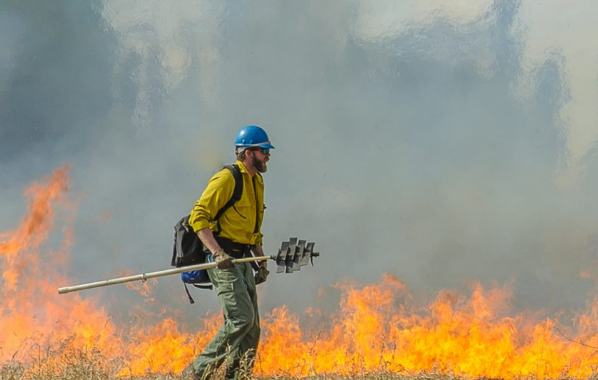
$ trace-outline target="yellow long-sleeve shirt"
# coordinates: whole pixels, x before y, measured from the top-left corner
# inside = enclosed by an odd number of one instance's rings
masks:
[[[235,161],[239,167],[243,181],[243,192],[240,200],[222,214],[219,220],[221,229],[219,236],[229,239],[241,244],[258,245],[262,244],[261,224],[263,219],[264,207],[263,197],[264,191],[264,184],[261,175],[257,174],[252,178],[241,161]],[[208,226],[212,231],[218,231],[217,223],[214,219],[219,210],[230,200],[233,194],[235,185],[234,177],[230,170],[225,168],[214,175],[210,180],[206,188],[190,213],[189,223],[196,232]]]

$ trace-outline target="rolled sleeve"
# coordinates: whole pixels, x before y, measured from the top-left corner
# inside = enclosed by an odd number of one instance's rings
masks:
[[[255,245],[263,245],[263,234],[261,233],[257,233],[256,236],[257,234],[256,238]]]

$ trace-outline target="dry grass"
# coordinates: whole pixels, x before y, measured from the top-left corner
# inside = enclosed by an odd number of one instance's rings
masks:
[[[123,363],[116,359],[107,360],[97,351],[86,352],[82,351],[74,352],[70,349],[67,353],[47,348],[43,350],[38,350],[37,357],[32,364],[25,365],[15,360],[1,364],[0,371],[0,380],[182,380],[180,374],[150,374],[142,377],[116,376],[123,367]],[[373,373],[358,373],[350,375],[323,375],[302,377],[306,380],[453,380],[499,380],[497,379],[470,379],[462,377],[432,373],[405,374],[381,371]],[[251,380],[252,377],[248,370],[248,361],[242,358],[239,373],[238,380]],[[225,380],[224,368],[222,367],[214,372],[211,380]],[[274,379],[279,380],[298,379],[281,373],[280,375],[260,379]],[[598,376],[593,376],[588,380],[598,380]],[[521,380],[539,380],[534,378],[520,379]],[[562,380],[576,380],[564,378]]]
[[[182,380],[180,374],[158,374],[141,377],[118,377],[113,373],[104,370],[87,357],[78,363],[68,361],[57,367],[50,366],[46,367],[35,366],[27,368],[16,362],[4,363],[0,369],[0,380]],[[310,376],[301,378],[307,380],[475,380],[447,375],[443,375],[430,373],[426,374],[403,374],[379,372],[365,374],[343,375],[330,375]],[[220,369],[212,375],[212,380],[224,380],[224,371]],[[298,378],[281,375],[261,379],[289,380]],[[241,369],[239,380],[251,380],[252,377]],[[479,380],[498,380],[496,379],[475,379]],[[590,380],[597,380],[596,377]],[[538,380],[536,379],[525,379],[529,380]]]
[[[0,368],[0,380],[181,380],[180,374],[158,374],[139,377],[116,377],[119,367],[112,362],[106,360],[97,352],[81,352],[62,355],[58,361],[55,356],[56,352],[51,350],[46,350],[37,358],[34,364],[25,365],[16,361],[11,361],[3,364]],[[350,375],[333,375],[311,376],[303,378],[309,380],[346,380],[350,379],[365,380],[454,380],[452,376],[443,376],[430,374],[426,375],[405,375],[393,373],[381,373]],[[248,380],[253,379],[248,371],[248,360],[241,360],[238,380]],[[212,380],[224,380],[224,368],[220,367],[212,376]],[[282,375],[266,378],[275,380],[297,379],[297,378]]]
[[[89,362],[78,364],[73,363],[67,364],[62,367],[62,372],[56,373],[46,370],[41,370],[38,368],[28,369],[17,363],[5,363],[0,370],[0,380],[109,380],[181,380],[181,375],[169,375],[159,374],[141,377],[117,377],[113,374],[108,373],[96,368]],[[429,375],[413,375],[413,376],[391,373],[371,373],[373,374],[351,375],[334,375],[312,376],[301,378],[308,380],[455,380],[452,376]],[[224,380],[224,371],[220,370],[213,375],[212,380]],[[271,379],[282,380],[291,379],[296,380],[297,378],[289,377],[281,375],[262,379]],[[238,380],[249,380],[253,378],[246,373],[241,373]]]
[[[39,367],[35,366],[27,368],[20,363],[10,362],[3,364],[0,370],[0,380],[183,380],[180,374],[150,374],[146,376],[134,377],[121,377],[100,368],[86,358],[81,363],[67,362],[59,367]],[[431,373],[405,374],[389,372],[375,372],[358,374],[306,376],[300,380],[501,380],[486,378],[471,378]],[[237,380],[296,380],[300,378],[282,375],[267,377],[253,377],[245,371],[242,366]],[[208,380],[225,380],[224,371],[221,367]],[[517,379],[520,380],[541,380],[534,377]],[[593,376],[586,380],[598,380],[598,376]],[[557,380],[579,380],[564,377]]]
[[[120,377],[103,369],[96,363],[88,357],[84,357],[80,362],[67,361],[59,366],[33,366],[28,368],[16,362],[4,363],[0,369],[0,380],[182,380],[181,374],[158,374],[139,377]],[[429,373],[425,374],[405,374],[379,372],[374,373],[347,375],[325,375],[304,377],[303,380],[499,380],[497,379],[469,379],[447,375]],[[259,379],[249,375],[242,366],[238,379],[244,380]],[[224,372],[222,367],[213,374],[212,380],[225,380]],[[280,380],[294,380],[298,378],[280,375],[261,379],[267,380],[271,379]],[[594,377],[589,380],[598,380],[598,378]],[[521,379],[525,380],[539,380],[537,379]],[[573,379],[560,379],[564,380],[575,380]]]

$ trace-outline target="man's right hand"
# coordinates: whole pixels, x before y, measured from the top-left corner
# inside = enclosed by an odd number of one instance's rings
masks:
[[[232,257],[225,252],[224,250],[220,249],[218,251],[214,252],[214,256],[216,264],[218,269],[225,269],[230,267],[234,265],[232,261]]]

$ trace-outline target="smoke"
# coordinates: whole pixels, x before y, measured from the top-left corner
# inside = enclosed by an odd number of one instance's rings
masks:
[[[595,275],[597,169],[593,150],[598,137],[598,65],[593,2],[550,1],[542,6],[511,0],[442,3],[430,1],[259,2],[189,0],[166,6],[160,0],[129,3],[107,0],[81,4],[46,5],[0,4],[0,224],[1,230],[13,229],[25,209],[20,194],[27,184],[68,162],[71,167],[72,190],[80,201],[71,254],[72,280],[82,282],[168,268],[174,223],[189,211],[213,172],[233,159],[232,141],[237,128],[251,123],[264,126],[275,146],[265,179],[267,211],[263,228],[266,252],[274,253],[282,240],[295,236],[315,241],[322,254],[314,266],[292,275],[274,275],[261,290],[263,310],[284,303],[300,310],[315,303],[317,291],[348,277],[365,283],[377,281],[383,273],[393,273],[418,293],[467,286],[468,281],[512,283],[518,306],[555,310],[583,307]],[[202,313],[218,307],[211,293],[200,294],[201,305],[188,306],[176,275],[155,283],[155,302]],[[117,286],[96,292],[118,311],[139,300],[139,296]]]

